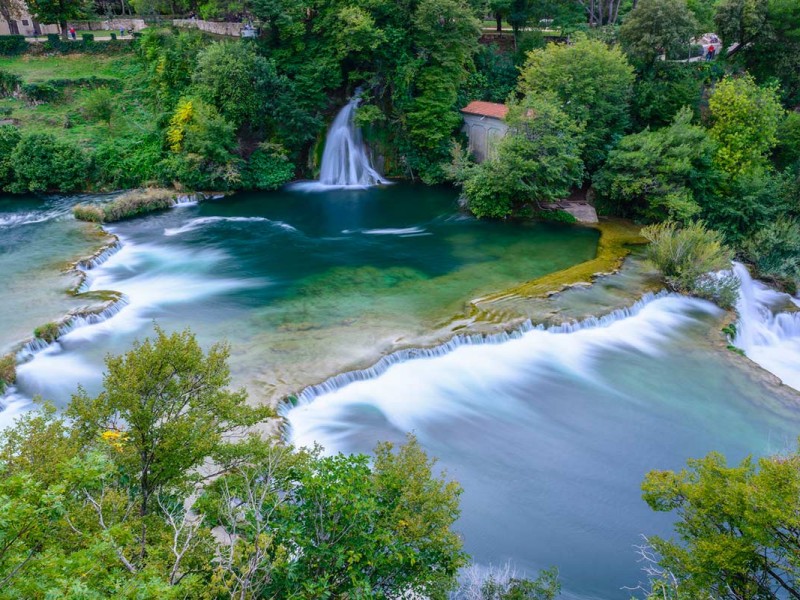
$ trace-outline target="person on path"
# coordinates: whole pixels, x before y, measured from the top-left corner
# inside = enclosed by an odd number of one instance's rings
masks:
[[[70,39],[76,40],[76,30],[73,28],[75,27],[70,27],[69,30],[69,36],[72,38]]]
[[[715,49],[714,45],[709,45],[707,51],[706,59],[707,61],[711,61],[714,57],[715,53]]]

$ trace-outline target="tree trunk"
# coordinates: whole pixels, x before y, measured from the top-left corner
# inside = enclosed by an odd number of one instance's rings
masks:
[[[495,14],[496,24],[496,31],[501,33],[502,29],[502,16],[500,12],[496,12]]]
[[[62,39],[66,41],[69,39],[68,34],[67,20],[62,20],[60,21],[59,22],[59,26],[61,30],[61,35]]]

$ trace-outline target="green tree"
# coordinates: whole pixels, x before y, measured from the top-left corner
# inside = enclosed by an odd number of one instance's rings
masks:
[[[583,177],[583,164],[581,158],[581,129],[562,109],[556,99],[530,93],[522,101],[511,104],[507,118],[509,131],[497,146],[495,157],[462,173],[463,188],[470,210],[478,217],[503,218],[531,204],[549,203],[568,196],[572,187],[580,184]]]
[[[523,93],[548,91],[557,95],[565,111],[584,129],[584,148],[582,156],[589,174],[594,173],[603,163],[608,151],[616,139],[622,135],[629,122],[629,105],[634,77],[634,70],[618,48],[610,48],[601,41],[579,37],[573,45],[549,45],[544,49],[531,51],[521,73],[519,91]]]
[[[698,29],[698,24],[688,7],[685,0],[640,0],[636,6],[627,16],[620,30],[620,39],[626,52],[632,57],[646,64],[650,64],[663,54],[673,54],[687,46]]]
[[[717,175],[713,166],[715,146],[704,128],[692,124],[692,112],[688,108],[681,111],[670,126],[653,131],[647,129],[642,132],[625,136],[611,152],[605,165],[594,178],[594,186],[601,200],[611,213],[630,217],[649,222],[669,219],[684,221],[697,214],[715,189]]]
[[[397,450],[390,444],[378,445],[372,465],[366,455],[321,457],[317,451],[294,454],[274,448],[266,458],[216,481],[198,506],[235,537],[236,547],[222,559],[219,576],[223,589],[234,589],[238,594],[282,598],[387,598],[424,593],[427,598],[443,599],[454,585],[456,573],[465,561],[460,538],[450,530],[459,513],[459,485],[433,474],[433,464],[413,437]]]
[[[722,0],[717,7],[715,18],[718,30],[729,49],[731,61],[745,68],[762,84],[774,80],[780,81],[781,94],[787,106],[792,106],[800,102],[800,6],[793,0]]]
[[[86,18],[90,12],[90,3],[86,0],[26,0],[26,4],[31,15],[38,21],[42,23],[57,23],[60,27],[62,38],[67,41],[68,37],[67,21]]]
[[[655,511],[676,513],[677,521],[675,528],[678,537],[675,541],[652,537],[649,542],[658,554],[660,567],[670,574],[672,598],[715,598],[735,600],[743,598],[775,599],[800,596],[800,455],[796,453],[754,460],[748,457],[737,466],[729,466],[722,455],[715,453],[688,462],[688,468],[679,472],[655,471],[649,473],[642,484],[643,497]]]
[[[748,74],[737,78],[727,77],[716,86],[709,100],[709,107],[711,118],[710,136],[719,144],[716,161],[720,169],[734,177],[750,170],[764,168],[767,164],[767,157],[777,142],[777,131],[784,114],[775,87],[759,87]]]
[[[139,548],[137,561],[143,564],[147,556],[147,525],[155,497],[162,491],[187,490],[204,478],[198,469],[209,460],[225,465],[240,447],[226,440],[231,436],[243,434],[243,429],[268,417],[272,412],[267,408],[248,408],[244,390],[233,392],[226,389],[230,381],[227,346],[214,345],[205,354],[190,331],[168,334],[156,327],[156,338],[138,343],[125,355],[107,357],[103,392],[92,398],[83,390],[74,396],[67,411],[76,432],[85,443],[95,440],[104,432],[119,432],[120,442],[115,461],[128,479],[133,482],[141,528],[138,538]]]
[[[274,112],[274,98],[280,91],[282,81],[277,73],[275,64],[258,54],[254,44],[243,41],[238,42],[218,42],[210,45],[198,55],[197,66],[192,77],[202,98],[216,107],[223,116],[238,128],[244,126],[252,130],[261,129]]]

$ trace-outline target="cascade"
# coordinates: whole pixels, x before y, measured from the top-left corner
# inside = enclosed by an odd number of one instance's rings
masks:
[[[734,263],[734,271],[740,281],[740,292],[736,307],[739,315],[736,334],[733,344],[743,350],[750,359],[779,377],[785,384],[800,390],[800,311],[790,312],[774,312],[775,307],[790,302],[800,308],[800,301],[786,294],[778,292],[753,279],[744,264]]]
[[[349,102],[339,112],[331,125],[327,135],[322,160],[319,181],[299,184],[293,187],[310,191],[336,188],[363,188],[390,183],[380,176],[370,163],[362,137],[361,130],[354,123],[354,115],[360,101],[358,91]]]

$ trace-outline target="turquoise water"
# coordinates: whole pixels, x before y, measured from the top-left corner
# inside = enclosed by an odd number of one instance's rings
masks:
[[[741,359],[720,349],[720,312],[707,302],[667,296],[650,301],[633,312],[560,332],[533,330],[503,344],[462,346],[445,355],[395,364],[378,377],[319,395],[288,414],[297,443],[323,442],[330,451],[369,451],[377,440],[400,440],[410,430],[465,489],[458,528],[475,560],[484,565],[509,560],[528,573],[554,564],[560,567],[567,597],[623,599],[641,578],[633,547],[643,534],[669,533],[669,517],[652,513],[640,499],[639,483],[650,468],[681,468],[686,458],[721,449],[734,459],[781,450],[793,444],[799,426],[796,397],[754,376]],[[21,366],[14,407],[39,394],[63,405],[79,384],[98,390],[104,355],[119,352],[152,330],[154,320],[169,330],[191,326],[204,344],[228,340],[235,383],[247,386],[254,401],[270,401],[347,369],[368,367],[381,355],[409,346],[431,343],[455,327],[452,316],[466,314],[469,299],[594,258],[598,237],[596,230],[568,226],[480,222],[460,213],[453,190],[398,184],[382,189],[317,193],[249,194],[178,208],[109,227],[122,240],[122,249],[89,273],[88,288],[123,292],[128,304],[108,321],[74,330]],[[72,199],[0,201],[0,273],[7,284],[0,288],[0,339],[5,348],[82,302],[62,293],[75,279],[62,273],[65,263],[97,247],[96,233],[68,217]],[[604,311],[639,290],[641,276],[626,273],[536,304],[553,318]]]
[[[687,459],[717,450],[736,462],[748,454],[764,455],[793,448],[800,425],[796,396],[760,381],[712,342],[722,312],[706,302],[682,297],[664,297],[652,301],[633,314],[563,332],[534,330],[502,344],[461,346],[442,356],[407,361],[393,365],[381,376],[320,395],[288,412],[292,441],[298,445],[323,444],[329,451],[368,452],[380,440],[403,441],[405,433],[412,430],[427,450],[440,459],[439,465],[465,488],[458,528],[473,559],[483,566],[508,562],[527,574],[555,565],[559,568],[566,598],[628,599],[630,588],[644,580],[634,546],[642,543],[641,535],[671,535],[670,516],[653,513],[641,499],[640,482],[650,469],[682,469]]]
[[[89,289],[122,291],[129,304],[110,321],[77,330],[61,338],[58,344],[20,367],[18,391],[26,396],[41,395],[63,404],[78,384],[98,390],[104,354],[123,351],[135,338],[148,334],[154,320],[168,329],[191,327],[205,344],[224,339],[230,342],[235,383],[246,385],[254,399],[263,400],[283,395],[349,367],[374,359],[376,354],[423,337],[454,315],[474,296],[564,268],[594,257],[598,236],[596,230],[560,225],[488,223],[468,217],[457,210],[456,195],[451,189],[397,184],[381,189],[316,193],[286,192],[244,195],[178,208],[107,227],[123,241],[122,250],[89,273]]]

